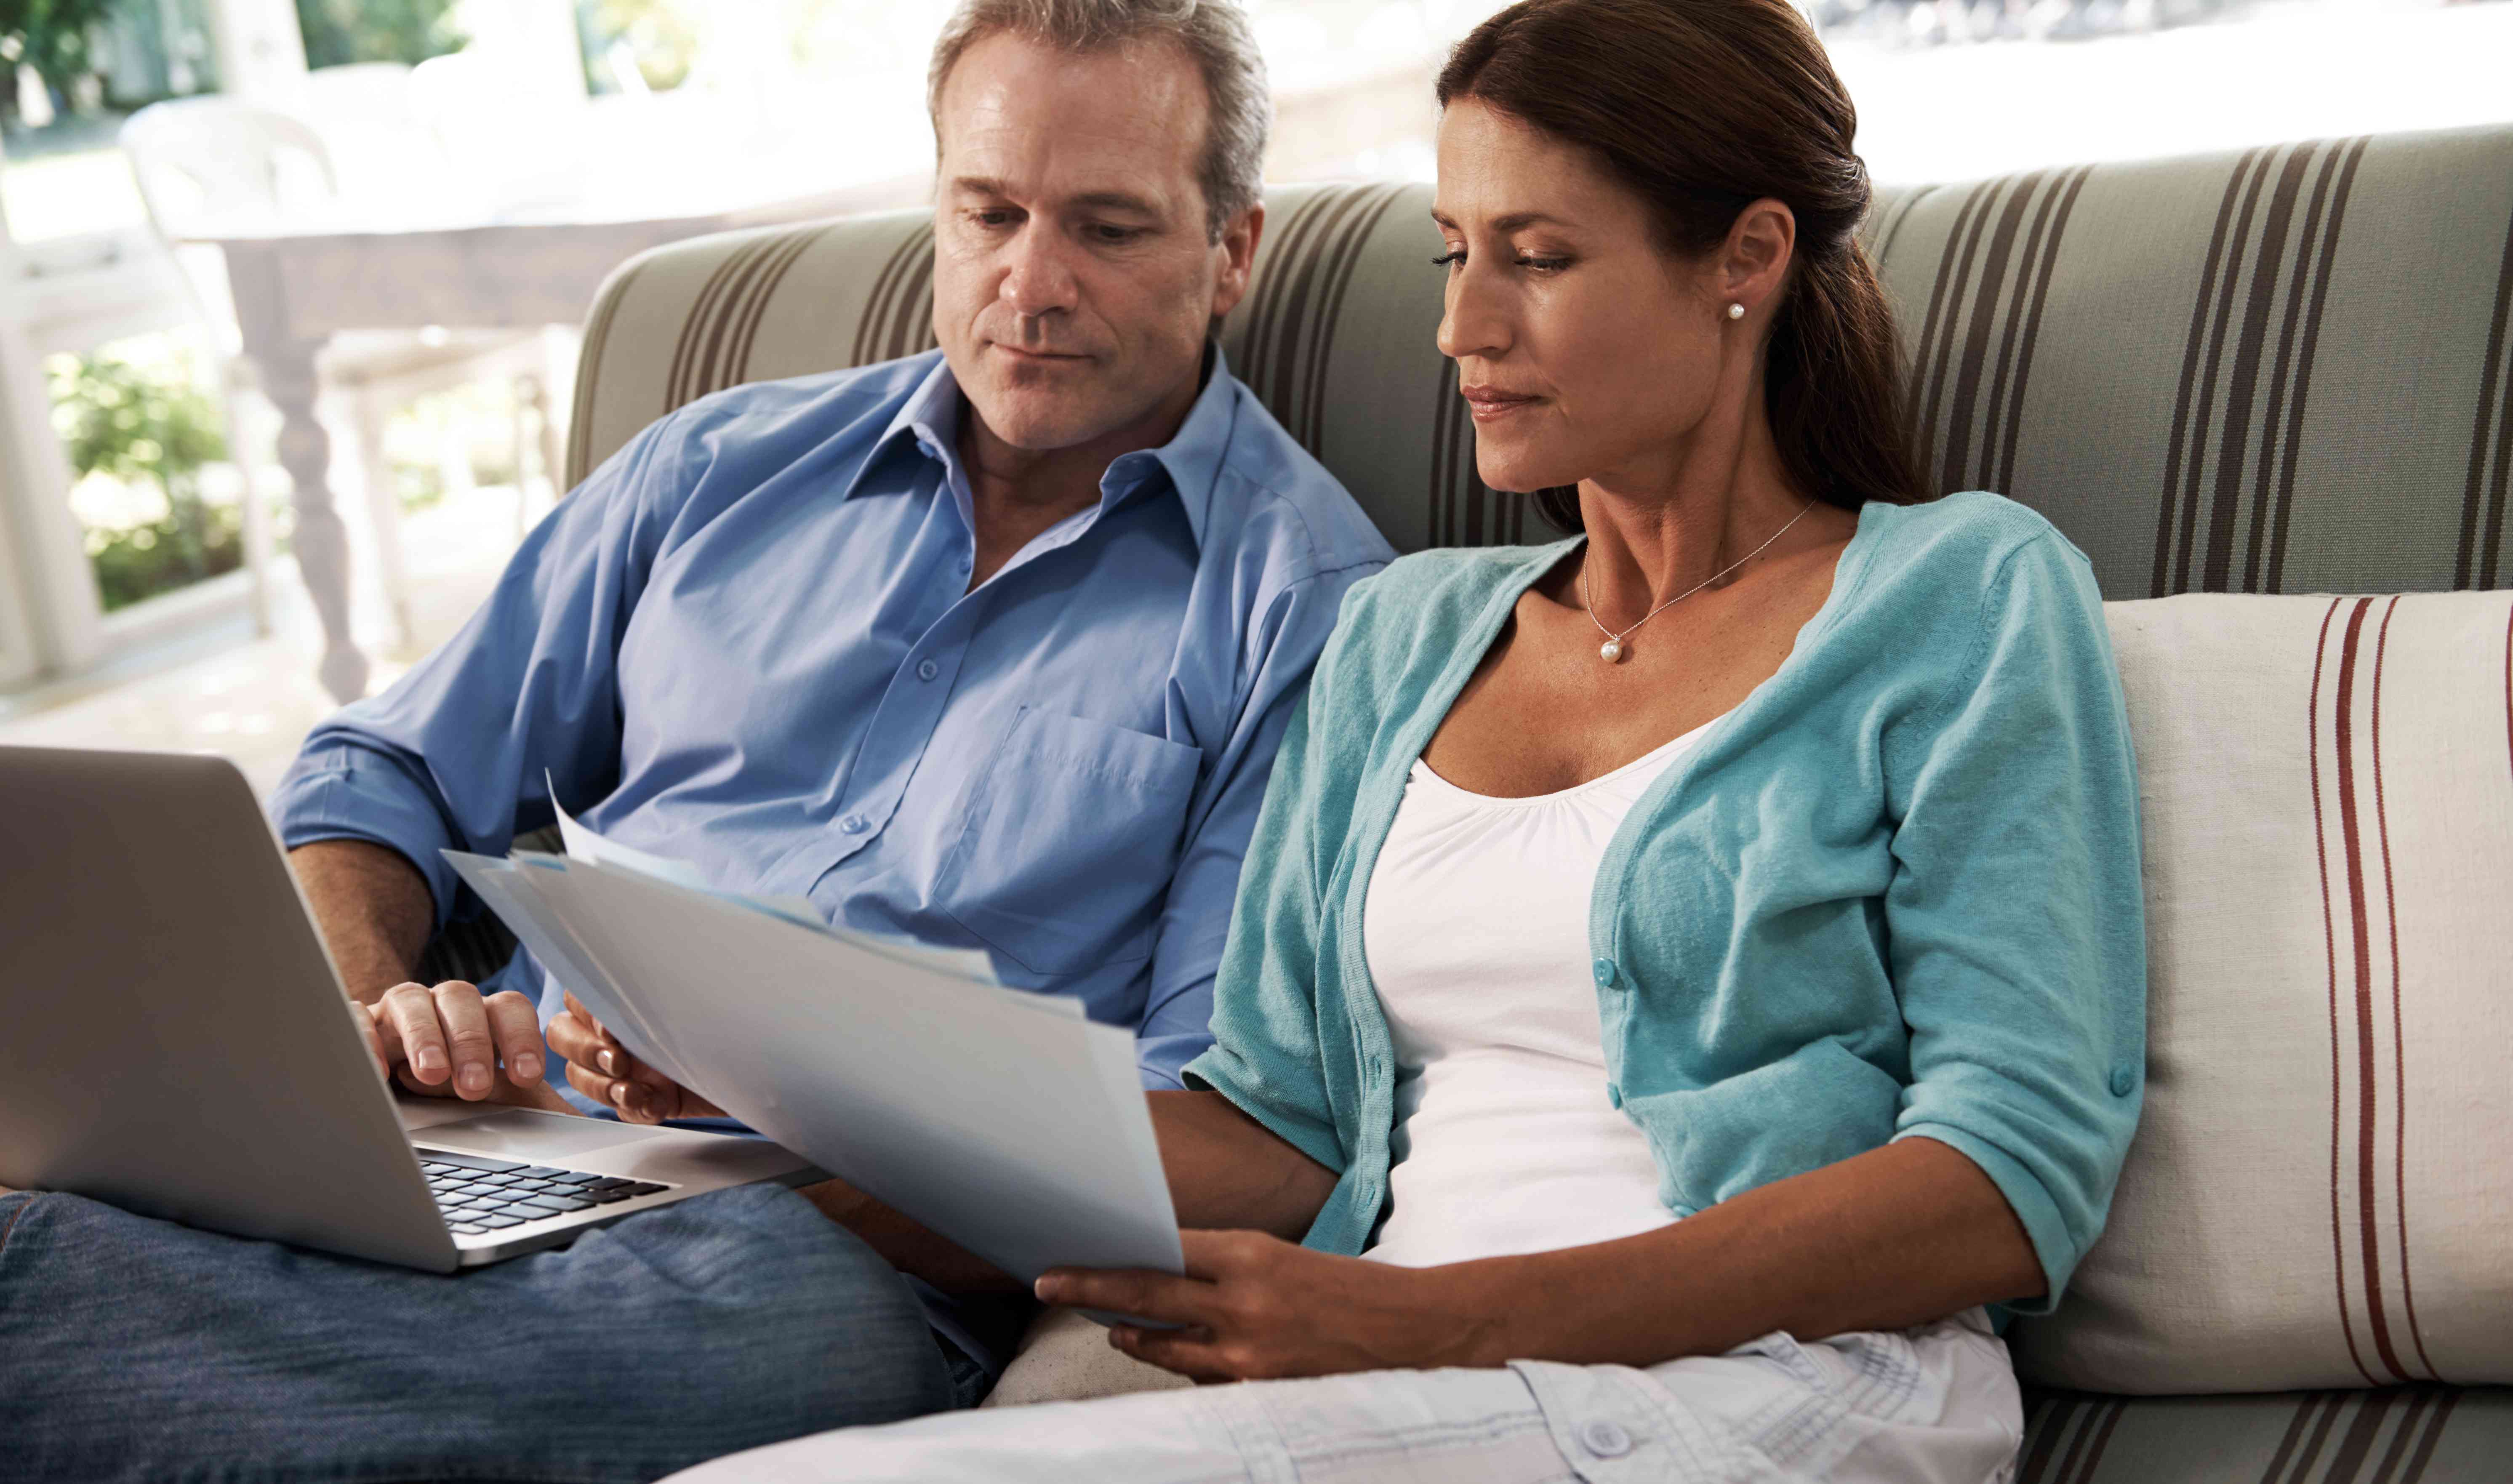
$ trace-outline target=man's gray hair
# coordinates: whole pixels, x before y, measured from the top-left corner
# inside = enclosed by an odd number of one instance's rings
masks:
[[[950,72],[971,44],[1002,31],[1073,53],[1097,52],[1147,40],[1167,39],[1182,47],[1197,66],[1207,89],[1208,130],[1199,171],[1211,237],[1217,242],[1228,224],[1261,198],[1264,150],[1273,111],[1263,60],[1244,11],[1232,0],[963,0],[937,38],[929,72],[929,105],[939,144],[941,92]]]

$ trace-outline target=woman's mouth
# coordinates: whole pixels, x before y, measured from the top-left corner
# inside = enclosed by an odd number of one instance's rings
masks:
[[[1509,392],[1494,386],[1478,384],[1461,386],[1460,392],[1469,405],[1470,415],[1478,423],[1497,421],[1534,405],[1543,399],[1531,395]]]

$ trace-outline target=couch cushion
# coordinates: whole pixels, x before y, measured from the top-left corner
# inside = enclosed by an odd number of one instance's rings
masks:
[[[2029,1391],[2015,1484],[2501,1484],[2513,1455],[2513,1390],[2418,1386],[2373,1390],[2292,1392],[2254,1395],[2134,1398]]]
[[[2050,1384],[2125,1392],[2227,1391],[2427,1381],[2513,1383],[2513,592],[2373,598],[2196,596],[2107,605],[2139,761],[2150,952],[2149,1068],[2145,1108],[2103,1235],[2076,1271],[2067,1303],[2051,1318],[2019,1322],[2011,1338],[2024,1376]]]
[[[2513,124],[2310,142],[2171,160],[2104,164],[1881,191],[1862,229],[1906,340],[1913,420],[1935,489],[1993,488],[2037,507],[2089,552],[2106,596],[2121,599],[2192,591],[2434,590],[2513,584]],[[1444,299],[1427,184],[1374,182],[1275,186],[1252,293],[1225,322],[1231,365],[1404,550],[1550,539],[1525,500],[1482,486],[1453,368],[1432,343]],[[613,275],[588,321],[569,461],[572,481],[659,415],[716,387],[903,356],[931,345],[931,219],[920,210],[701,239],[647,253]]]

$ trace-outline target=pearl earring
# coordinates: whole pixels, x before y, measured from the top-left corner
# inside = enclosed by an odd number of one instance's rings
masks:
[[[1745,306],[1740,302],[1732,302],[1727,309],[1727,315],[1731,320],[1741,319],[1745,312]]]

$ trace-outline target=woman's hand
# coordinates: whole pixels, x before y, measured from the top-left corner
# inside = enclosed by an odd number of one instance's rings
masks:
[[[1177,1331],[1121,1325],[1111,1330],[1111,1344],[1130,1355],[1202,1382],[1287,1378],[1468,1363],[1480,1336],[1494,1324],[1450,1303],[1437,1269],[1415,1269],[1318,1253],[1271,1235],[1248,1230],[1188,1230],[1180,1232],[1186,1277],[1147,1270],[1054,1269],[1039,1278],[1035,1291],[1042,1301],[1176,1323]]]

